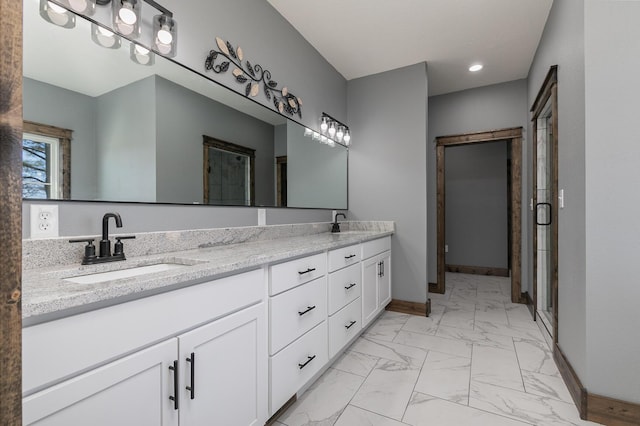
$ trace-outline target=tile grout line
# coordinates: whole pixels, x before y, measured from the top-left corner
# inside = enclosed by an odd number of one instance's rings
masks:
[[[425,356],[425,358],[419,371],[413,386],[410,397],[406,404],[402,414],[400,422],[401,420],[402,422],[406,414],[406,412],[412,400],[413,396],[416,392],[415,388],[424,368],[426,363],[427,363],[428,356],[430,352],[428,349]]]

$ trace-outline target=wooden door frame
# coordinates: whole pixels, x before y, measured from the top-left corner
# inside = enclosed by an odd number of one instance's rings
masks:
[[[0,344],[2,351],[0,358],[0,424],[11,426],[22,425],[22,340],[21,280],[22,276],[22,130],[23,126],[22,105],[22,27],[22,3],[11,0],[0,0],[0,43],[3,49],[3,59],[0,63],[0,201],[0,245],[3,249],[3,254],[0,258]]]
[[[521,219],[522,181],[522,141],[523,127],[510,128],[490,131],[436,137],[436,144],[437,206],[437,283],[428,290],[439,294],[445,292],[445,159],[445,147],[484,143],[504,140],[509,144],[511,152],[511,224],[511,300],[515,303],[524,303],[521,288],[521,255],[522,237],[521,233],[522,227]]]
[[[532,122],[532,204],[534,208],[532,224],[533,232],[532,240],[533,258],[532,264],[533,286],[533,319],[537,319],[537,265],[538,261],[537,252],[537,222],[536,218],[537,192],[537,120],[549,100],[551,100],[552,116],[553,148],[552,155],[554,160],[552,169],[551,186],[552,193],[550,198],[552,206],[551,229],[552,259],[553,267],[551,277],[551,287],[553,310],[553,342],[558,344],[558,210],[557,206],[558,182],[558,119],[557,86],[557,65],[553,65],[550,69],[531,108]]]

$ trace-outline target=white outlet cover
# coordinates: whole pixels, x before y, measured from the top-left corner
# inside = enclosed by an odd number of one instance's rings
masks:
[[[58,205],[50,204],[41,204],[43,205],[32,204],[30,207],[30,236],[32,239],[39,238],[51,238],[59,236]]]

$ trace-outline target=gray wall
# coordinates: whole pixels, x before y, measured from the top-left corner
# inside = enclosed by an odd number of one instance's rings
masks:
[[[96,148],[96,106],[94,102],[94,98],[24,77],[23,82],[23,115],[25,120],[73,130],[71,145],[71,194],[74,199],[93,199],[98,188],[96,169],[97,159]]]
[[[147,201],[152,202],[156,200],[156,117],[155,108],[156,102],[154,77],[149,77],[99,96],[96,100],[98,119],[96,125],[98,156],[97,172],[99,188],[97,195],[90,199],[128,201]]]
[[[215,37],[219,36],[243,48],[246,59],[259,64],[270,70],[274,79],[281,85],[285,85],[304,102],[302,123],[319,131],[319,116],[324,111],[341,120],[347,116],[346,80],[280,15],[268,3],[249,0],[224,1],[220,0],[202,0],[187,2],[176,0],[167,0],[162,5],[173,11],[180,24],[179,46],[176,60],[200,72],[204,72],[203,65],[207,52],[215,46]],[[234,225],[237,215],[227,214],[229,207],[171,206],[126,204],[128,221],[138,226],[130,232],[171,229],[182,229]],[[67,236],[85,232],[79,223],[93,223],[97,216],[96,209],[102,212],[112,210],[112,206],[122,208],[125,204],[67,203],[73,208],[67,208],[65,203],[60,203],[60,227],[68,230]],[[280,223],[283,217],[288,222],[313,222],[319,217],[326,217],[326,222],[331,220],[331,210],[312,211],[304,210],[269,209],[267,216],[268,223]],[[208,72],[207,76],[237,91],[242,91],[244,86],[237,84],[230,73],[221,76]],[[271,105],[261,92],[255,99],[272,109]],[[162,219],[146,221],[150,212],[157,212]],[[257,208],[246,208],[246,215],[255,216],[257,221]],[[109,12],[104,8],[105,13],[96,15],[96,19],[104,19],[108,22]],[[28,222],[24,221],[23,234],[28,234]],[[66,217],[68,210],[73,210],[73,214]],[[28,202],[23,210],[28,211]]]
[[[446,256],[446,264],[503,268],[508,268],[508,226],[507,143],[503,141],[474,145],[466,145],[446,148],[445,163],[445,177],[446,197],[445,220],[446,227],[445,232],[448,249]]]
[[[435,137],[521,126],[526,130],[528,121],[527,94],[526,79],[509,82],[435,96],[429,98],[429,120],[427,157],[427,172],[428,235],[433,237],[429,239],[428,276],[430,282],[436,282],[437,264],[437,255],[436,224],[437,220],[436,199],[437,194],[436,177]],[[529,176],[523,171],[522,182],[523,198],[521,207],[523,212],[522,229],[522,291],[531,291],[529,284],[528,262],[530,250],[530,219],[526,213],[529,209]],[[527,164],[528,159],[527,150],[523,148],[523,164]],[[450,148],[445,148],[445,156]]]
[[[255,149],[255,181],[256,205],[272,205],[274,197],[274,174],[273,170],[274,146],[274,129],[272,125],[247,115],[160,77],[156,77],[156,127],[157,201],[162,202],[191,203],[203,203],[203,135]]]
[[[584,153],[585,157],[586,187],[586,248],[586,321],[587,332],[586,347],[586,376],[580,376],[589,392],[640,404],[640,340],[639,336],[640,314],[637,303],[640,298],[637,264],[640,251],[640,223],[638,219],[640,200],[638,196],[640,153],[640,134],[638,130],[638,114],[640,51],[639,2],[588,0],[585,4],[585,95],[586,99]],[[559,81],[559,90],[562,91],[572,77],[564,68]],[[568,208],[573,207],[574,197],[573,192],[566,192]],[[565,320],[566,300],[561,306],[560,326]],[[575,161],[566,161],[562,170],[572,169]],[[559,334],[563,342],[566,336]],[[565,117],[560,115],[560,124]],[[580,202],[580,193],[575,201]],[[562,262],[561,270],[567,266]],[[575,255],[585,253],[579,250]]]
[[[532,106],[551,65],[558,65],[558,120],[559,188],[565,190],[566,207],[558,212],[559,242],[558,265],[559,295],[559,345],[583,382],[587,379],[586,348],[585,226],[585,123],[584,4],[583,0],[564,0],[554,2],[529,73],[528,84],[528,105]],[[528,139],[528,153],[531,154],[531,126],[529,126]]]
[[[291,122],[287,123],[287,206],[305,206],[314,207],[325,206],[337,209],[347,209],[347,166],[348,152],[345,147],[338,145],[331,147],[304,136],[304,128],[297,124]]]
[[[427,67],[425,63],[348,81],[348,123],[352,131],[352,143],[349,154],[349,220],[392,220],[396,222],[396,232],[392,241],[393,256],[392,261],[393,298],[424,303],[426,299],[427,272],[426,185],[427,89]]]

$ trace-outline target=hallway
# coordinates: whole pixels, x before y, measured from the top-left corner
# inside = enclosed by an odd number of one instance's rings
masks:
[[[431,294],[433,312],[429,318],[386,312],[363,334],[275,424],[280,426],[319,425],[355,426],[364,425],[396,426],[409,425],[465,426],[470,425],[596,425],[581,420],[554,362],[552,354],[526,306],[510,303],[510,280],[506,278],[448,273],[446,277],[447,292],[443,295]]]

